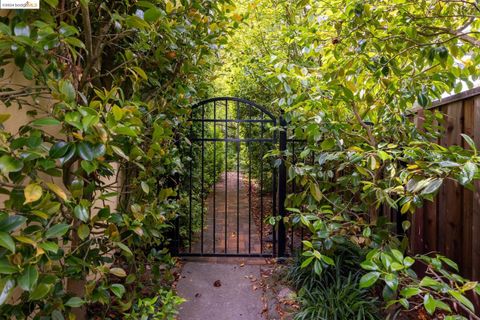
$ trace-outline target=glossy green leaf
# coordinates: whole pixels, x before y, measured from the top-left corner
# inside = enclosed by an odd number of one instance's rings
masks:
[[[52,146],[49,151],[49,156],[54,159],[57,159],[63,157],[67,152],[69,148],[69,144],[63,141],[59,141],[52,145]]]
[[[375,271],[372,271],[362,276],[360,280],[360,288],[366,288],[370,287],[379,279],[380,275],[380,273]]]
[[[10,264],[6,258],[0,258],[0,274],[13,274],[17,272],[18,271],[16,267]]]
[[[34,266],[30,265],[28,265],[25,269],[20,278],[18,279],[18,283],[21,288],[26,291],[32,291],[36,284],[38,280],[38,272]]]
[[[37,119],[31,122],[31,125],[36,126],[48,126],[59,125],[62,123],[56,119],[47,117],[45,118],[43,118]]]
[[[460,303],[464,306],[466,307],[473,312],[475,312],[475,309],[473,303],[467,298],[459,292],[454,290],[449,290],[448,293]]]
[[[24,224],[27,220],[28,219],[24,217],[19,215],[11,215],[13,216],[8,216],[2,219],[0,219],[0,232],[4,232],[8,233],[14,231]]]
[[[83,306],[85,302],[84,300],[78,297],[71,297],[66,303],[65,301],[65,306],[67,306],[73,308],[77,308]]]
[[[419,288],[411,287],[409,288],[405,288],[400,291],[400,293],[403,297],[407,298],[407,299],[419,294],[422,292]]]
[[[0,169],[4,175],[5,175],[11,172],[17,172],[23,169],[23,162],[12,157],[7,155],[3,155],[5,156],[0,157]]]
[[[47,242],[40,243],[37,245],[46,251],[56,254],[58,251],[59,247],[56,243],[47,241]]]
[[[435,312],[436,308],[436,301],[428,292],[424,297],[423,302],[423,306],[424,306],[426,311],[431,315]]]
[[[46,296],[49,292],[52,286],[51,284],[41,283],[39,283],[33,290],[30,294],[29,297],[30,301],[39,300]]]
[[[84,160],[89,161],[93,161],[95,156],[94,155],[93,147],[90,143],[86,142],[81,142],[77,144],[77,152],[80,157]]]
[[[89,209],[81,205],[77,205],[74,209],[74,213],[75,217],[84,222],[87,222],[89,219]]]
[[[81,224],[78,228],[77,233],[79,237],[81,240],[85,240],[90,234],[90,230],[88,226],[85,224]]]
[[[62,95],[62,98],[67,102],[71,102],[75,101],[76,95],[75,89],[71,82],[70,82],[66,80],[61,80],[59,83],[59,90]]]
[[[0,246],[5,248],[14,253],[15,253],[15,243],[12,238],[8,233],[0,231]]]
[[[120,297],[121,299],[125,292],[125,287],[121,284],[113,284],[110,287],[110,289],[119,299]]]
[[[60,237],[66,234],[68,231],[70,227],[70,225],[63,223],[59,223],[61,224],[56,224],[50,227],[45,233],[45,238],[55,238]]]

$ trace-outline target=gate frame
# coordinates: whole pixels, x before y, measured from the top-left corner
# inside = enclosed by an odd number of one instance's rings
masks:
[[[287,184],[287,176],[284,153],[287,149],[287,131],[286,122],[283,117],[283,111],[281,116],[277,118],[269,111],[260,105],[252,101],[243,98],[223,96],[206,99],[192,105],[191,110],[198,108],[213,102],[222,101],[233,101],[254,107],[269,117],[270,117],[275,128],[279,124],[279,134],[278,141],[274,132],[273,140],[281,154],[281,162],[278,168],[275,190],[276,195],[272,195],[272,210],[277,213],[274,217],[280,217],[273,229],[273,243],[272,254],[262,254],[258,255],[254,254],[230,253],[179,253],[180,237],[180,232],[179,217],[175,218],[173,246],[170,251],[176,256],[193,256],[216,257],[265,257],[269,256],[281,258],[286,257],[286,228],[284,220],[286,213],[285,205]],[[258,122],[250,119],[242,122]],[[235,122],[239,123],[237,118]],[[226,144],[229,141],[225,140]],[[191,117],[189,120],[192,121]]]

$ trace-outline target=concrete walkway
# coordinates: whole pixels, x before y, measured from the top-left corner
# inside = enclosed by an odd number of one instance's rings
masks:
[[[184,265],[177,287],[178,294],[187,300],[180,308],[179,320],[261,320],[264,307],[262,300],[262,289],[258,287],[258,281],[261,276],[261,264],[265,263],[265,259],[253,258],[218,257],[208,258],[190,258]],[[205,201],[206,208],[203,233],[195,235],[191,248],[185,248],[192,253],[204,253],[255,254],[271,252],[271,243],[266,245],[263,240],[253,218],[252,203],[249,193],[248,177],[236,172],[229,172],[220,174],[220,178]],[[272,200],[266,199],[261,199],[266,203]]]
[[[187,262],[184,266],[181,277],[177,285],[178,294],[187,300],[180,308],[180,315],[179,320],[261,320],[263,307],[262,298],[262,292],[261,288],[255,289],[256,280],[260,278],[260,265],[248,264],[243,265],[235,263],[234,264],[205,262]]]

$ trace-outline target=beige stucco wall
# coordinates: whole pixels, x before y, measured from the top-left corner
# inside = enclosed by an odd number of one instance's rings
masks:
[[[51,108],[55,102],[51,97],[45,96],[34,100],[30,99],[25,100],[28,104],[21,105],[13,104],[8,107],[0,100],[0,114],[11,113],[11,117],[4,123],[4,130],[14,135],[19,135],[19,129],[34,119],[27,114],[28,111],[35,110],[39,111],[38,117],[43,117]],[[26,86],[35,86],[34,81],[30,81],[24,78],[22,74],[13,63],[3,67],[5,71],[3,76],[0,80],[0,87],[13,87],[16,89]],[[104,202],[99,200],[93,204],[91,214],[94,215],[98,210],[97,208],[109,205],[113,210],[117,207],[118,199],[115,197]],[[45,130],[50,134],[60,139],[65,138],[61,131],[61,127],[54,127],[45,127]],[[17,287],[12,294],[11,301],[17,301],[23,291]],[[53,177],[53,182],[67,191],[67,189],[63,184],[62,179],[57,177]],[[8,199],[8,195],[0,194],[0,210],[5,207],[4,201]],[[104,179],[105,184],[111,184],[115,182],[115,175],[109,179]],[[52,182],[52,177],[44,175],[46,182]],[[26,185],[29,181],[28,180],[23,182]],[[80,287],[79,292],[84,291]],[[119,167],[114,165],[116,170]],[[83,286],[83,282],[78,285]],[[69,285],[69,290],[72,290]],[[69,244],[64,247],[67,248]]]
[[[55,102],[55,101],[45,96],[37,98],[33,102],[31,98],[25,101],[31,105],[25,104],[21,106],[13,104],[8,108],[0,99],[0,114],[11,113],[11,117],[4,123],[4,130],[14,135],[18,135],[19,128],[34,119],[27,114],[28,111],[37,110],[39,117],[48,115],[46,114],[51,108]],[[0,87],[8,86],[11,87],[20,88],[24,86],[34,86],[35,83],[24,78],[21,72],[17,69],[15,65],[11,64],[4,67],[5,70],[4,77],[0,79]],[[45,129],[48,133],[61,139],[64,138],[60,127],[45,127]],[[107,203],[113,208],[115,208],[117,204],[117,198],[111,198]],[[54,183],[64,188],[61,178],[54,178]],[[109,179],[105,179],[104,181],[107,185],[115,182],[115,175]],[[0,195],[0,207],[3,207],[3,203],[5,199],[5,195]],[[103,204],[98,202],[94,206],[103,206]]]

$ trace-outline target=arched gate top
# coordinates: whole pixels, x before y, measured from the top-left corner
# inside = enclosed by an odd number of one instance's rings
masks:
[[[192,110],[199,107],[206,105],[213,102],[224,101],[233,101],[245,104],[254,107],[272,119],[272,121],[276,122],[276,117],[270,112],[266,109],[260,105],[252,101],[246,99],[234,97],[214,97],[216,98],[211,98],[201,101],[197,103],[192,106]]]

